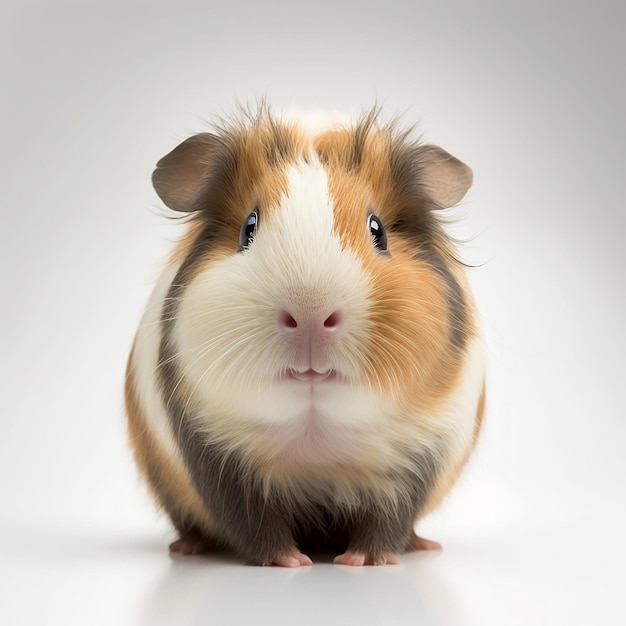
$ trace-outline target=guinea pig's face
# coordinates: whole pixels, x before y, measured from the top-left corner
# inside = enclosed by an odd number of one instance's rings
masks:
[[[388,127],[378,128],[372,115],[354,126],[334,127],[311,134],[304,125],[262,119],[212,135],[196,135],[161,160],[154,176],[154,186],[169,207],[194,214],[188,231],[173,259],[180,266],[170,292],[163,323],[178,378],[176,387],[201,414],[218,412],[243,421],[281,424],[305,415],[349,425],[362,425],[382,420],[389,411],[418,404],[424,409],[443,397],[456,378],[471,327],[471,316],[444,236],[432,212],[461,198],[471,181],[468,168],[439,149],[408,142]]]

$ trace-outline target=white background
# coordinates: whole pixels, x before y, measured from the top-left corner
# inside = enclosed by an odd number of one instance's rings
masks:
[[[362,624],[484,625],[625,624],[626,492],[625,251],[625,11],[621,2],[347,2],[171,3],[19,2],[12,0],[0,8],[1,289],[0,546],[0,623],[5,624]],[[488,344],[489,398],[484,434],[466,473],[442,508],[422,524],[422,533],[445,544],[441,555],[406,555],[399,566],[356,570],[323,562],[299,571],[247,567],[226,556],[170,560],[165,546],[174,537],[166,521],[157,516],[135,472],[126,443],[121,392],[126,355],[151,286],[178,231],[149,186],[155,162],[189,134],[206,129],[206,120],[263,96],[280,107],[360,112],[377,102],[409,123],[417,122],[426,140],[439,144],[473,166],[476,184],[454,214],[463,259],[478,266],[471,274]]]

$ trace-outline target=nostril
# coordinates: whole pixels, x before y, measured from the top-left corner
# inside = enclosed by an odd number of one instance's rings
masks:
[[[324,328],[328,330],[336,330],[340,326],[342,319],[342,315],[338,310],[329,315],[324,322]]]
[[[296,329],[298,326],[296,319],[287,311],[284,310],[279,313],[279,322],[281,326],[287,329]]]

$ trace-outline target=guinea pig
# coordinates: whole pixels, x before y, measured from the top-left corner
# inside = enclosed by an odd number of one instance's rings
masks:
[[[152,178],[156,193],[168,208],[186,217],[184,231],[156,284],[136,335],[127,366],[125,393],[129,433],[135,459],[159,506],[167,513],[180,537],[169,550],[189,555],[224,546],[246,563],[295,567],[312,564],[307,552],[332,552],[335,563],[354,566],[396,563],[405,551],[441,547],[413,532],[417,521],[435,508],[455,483],[478,437],[486,398],[484,352],[464,266],[442,226],[441,211],[461,201],[473,181],[470,168],[437,146],[424,144],[396,122],[383,121],[377,109],[351,122],[329,115],[278,115],[263,106],[184,141],[158,162]]]

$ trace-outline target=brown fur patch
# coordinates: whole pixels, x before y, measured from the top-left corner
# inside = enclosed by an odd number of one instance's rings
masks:
[[[208,515],[191,483],[182,463],[174,463],[157,442],[150,432],[144,418],[135,392],[133,371],[133,348],[128,361],[125,384],[125,399],[128,434],[134,458],[141,475],[148,485],[157,505],[168,514],[181,534],[185,534],[191,530],[198,530],[209,536],[213,535],[213,528]]]

